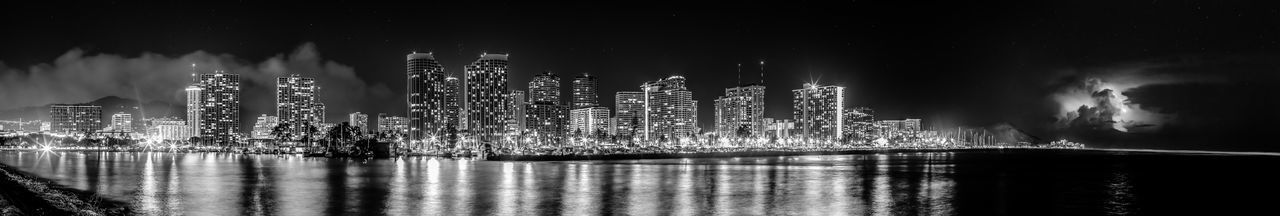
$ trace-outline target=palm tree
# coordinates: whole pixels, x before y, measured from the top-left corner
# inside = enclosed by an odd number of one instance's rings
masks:
[[[290,138],[292,135],[289,129],[292,126],[288,123],[282,123],[278,124],[272,128],[270,133],[275,139],[278,143],[282,143]]]

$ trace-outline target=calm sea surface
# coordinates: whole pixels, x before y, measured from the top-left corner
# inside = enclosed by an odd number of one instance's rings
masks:
[[[1086,151],[1027,151],[931,153],[900,153],[818,156],[550,162],[504,162],[417,158],[359,160],[208,153],[137,153],[0,151],[0,162],[74,188],[90,191],[135,205],[142,213],[158,215],[339,215],[362,214],[419,215],[597,215],[610,214],[633,215],[1026,215],[1222,214],[1274,212],[1280,190],[1280,156]]]

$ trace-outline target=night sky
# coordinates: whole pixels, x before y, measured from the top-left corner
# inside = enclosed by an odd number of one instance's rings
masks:
[[[355,2],[314,5],[264,5],[257,3],[217,5],[173,3],[132,5],[82,5],[74,8],[44,5],[9,5],[0,16],[0,91],[0,100],[12,101],[0,109],[87,101],[106,96],[177,102],[192,62],[269,79],[272,73],[321,73],[322,97],[333,120],[355,111],[404,115],[405,55],[411,52],[433,52],[450,74],[461,76],[463,66],[485,52],[511,54],[510,88],[524,90],[530,77],[547,69],[561,75],[567,96],[570,79],[581,72],[600,76],[601,103],[612,108],[614,91],[636,91],[641,83],[673,75],[686,76],[699,106],[699,125],[711,130],[714,99],[736,83],[739,63],[743,83],[760,82],[760,60],[766,61],[767,117],[790,118],[791,91],[808,82],[846,86],[848,105],[874,107],[880,119],[922,118],[933,126],[1013,127],[1040,138],[1079,138],[1102,146],[1203,149],[1280,150],[1277,146],[1244,141],[1276,131],[1280,59],[1280,8],[1268,1],[1154,1],[962,2],[866,1],[693,4],[676,2],[541,4],[495,1],[469,5],[423,2],[419,5]],[[1109,107],[1090,100],[1089,80],[1095,78],[1127,98],[1125,113],[1113,115],[1126,129],[1112,129],[1109,122],[1080,122],[1062,110],[1075,111],[1081,94],[1089,107]],[[245,119],[273,110],[270,87],[247,84]],[[49,88],[37,98],[19,89]],[[130,86],[131,91],[105,87],[79,88],[103,84]],[[37,73],[65,73],[36,79]],[[154,91],[142,86],[164,85]],[[113,82],[102,81],[114,77],[127,77]],[[120,68],[99,71],[95,66]]]

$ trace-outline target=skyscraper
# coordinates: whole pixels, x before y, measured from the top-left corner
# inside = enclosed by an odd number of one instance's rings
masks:
[[[568,108],[560,104],[560,80],[558,76],[549,71],[533,76],[529,84],[529,99],[530,103],[525,106],[526,116],[526,128],[532,132],[537,138],[545,143],[552,143],[557,141],[565,135],[566,127],[568,123]]]
[[[199,126],[203,144],[207,146],[228,146],[235,144],[233,139],[240,131],[240,106],[241,102],[240,87],[240,76],[236,74],[230,74],[215,70],[215,73],[199,75],[199,82],[203,88],[200,92],[201,100]]]
[[[462,99],[464,96],[462,93],[463,86],[461,80],[455,77],[450,76],[445,78],[445,107],[446,123],[445,127],[447,128],[450,124],[457,129],[463,129],[462,124],[460,121],[462,112]]]
[[[639,135],[638,133],[634,134],[637,124],[641,124],[641,119],[645,109],[645,96],[644,92],[632,91],[623,91],[615,93],[615,118],[617,119],[615,131],[615,134],[627,136],[628,139],[633,135]]]
[[[647,82],[640,86],[645,96],[645,112],[642,122],[644,130],[644,140],[668,140],[691,136],[695,133],[695,103],[692,99],[692,92],[685,87],[685,78],[681,76],[672,76],[657,81]]]
[[[485,54],[481,55],[476,61],[466,66],[466,91],[465,106],[468,130],[482,142],[495,141],[503,134],[506,124],[504,116],[509,114],[505,103],[507,92],[508,54]]]
[[[102,129],[102,106],[83,104],[57,104],[51,106],[50,114],[52,125],[51,130],[55,132],[66,134],[83,134],[95,132]]]
[[[370,130],[368,122],[368,115],[360,112],[356,112],[348,114],[348,121],[351,126],[357,128],[357,130],[363,133],[367,133],[372,130]]]
[[[432,53],[412,53],[407,56],[408,98],[409,140],[414,143],[413,147],[421,147],[421,143],[428,137],[438,136],[447,125],[449,119],[447,107],[447,92],[444,68],[434,57]]]
[[[549,71],[545,71],[545,72],[535,75],[529,83],[528,85],[529,91],[529,100],[531,104],[541,104],[558,105],[561,103],[560,98],[560,77]]]
[[[527,128],[526,125],[525,95],[524,91],[517,90],[513,90],[508,95],[506,101],[508,109],[508,115],[506,116],[507,122],[507,131],[516,135],[523,131]]]
[[[764,105],[765,86],[756,84],[750,84],[726,89],[725,95],[715,100],[715,125],[717,133],[723,136],[734,136],[738,132],[739,128],[745,127],[749,133],[755,136],[762,135],[764,128]]]
[[[816,84],[806,83],[803,88],[792,90],[794,98],[793,105],[793,116],[795,120],[796,126],[804,138],[817,139],[825,139],[834,140],[839,138],[843,130],[842,112],[844,111],[844,87],[836,86],[820,86]]]
[[[599,105],[597,92],[598,84],[598,78],[585,73],[576,77],[575,78],[572,84],[572,109],[584,108],[589,107],[594,107]]]
[[[322,122],[322,117],[323,113],[321,105],[318,101],[318,97],[317,93],[319,88],[313,78],[300,76],[297,74],[290,74],[289,76],[277,78],[276,89],[276,107],[278,123],[289,125],[290,134],[297,136],[303,135],[309,126],[315,126]]]
[[[187,112],[187,119],[186,124],[189,131],[185,134],[196,137],[200,137],[200,130],[199,125],[201,125],[201,116],[200,112],[202,104],[201,97],[202,86],[197,81],[185,89],[187,100],[186,108]]]

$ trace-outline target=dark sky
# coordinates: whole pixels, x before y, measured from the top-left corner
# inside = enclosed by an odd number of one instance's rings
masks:
[[[205,2],[70,7],[26,4],[8,8],[0,17],[5,33],[0,33],[0,74],[33,73],[27,67],[49,63],[73,49],[83,50],[85,55],[107,54],[140,59],[144,52],[177,58],[200,50],[214,55],[232,55],[240,64],[255,64],[293,52],[309,42],[322,59],[346,66],[369,86],[384,85],[394,95],[391,102],[358,104],[344,110],[330,110],[330,118],[353,111],[403,113],[405,55],[411,51],[434,52],[449,73],[460,74],[462,67],[483,52],[511,53],[512,71],[510,75],[512,89],[525,89],[529,77],[546,69],[560,74],[565,81],[582,72],[600,76],[602,104],[613,105],[613,92],[637,89],[642,82],[677,74],[688,78],[700,108],[700,125],[710,130],[713,100],[736,83],[736,64],[742,64],[742,82],[760,81],[759,60],[766,61],[768,117],[790,117],[790,91],[809,81],[846,86],[849,106],[872,106],[880,119],[915,117],[949,124],[987,126],[1006,123],[1038,134],[1071,134],[1053,126],[1060,104],[1052,97],[1070,85],[1061,82],[1100,75],[1102,77],[1172,78],[1174,82],[1137,82],[1146,91],[1133,91],[1134,107],[1155,107],[1157,113],[1177,115],[1167,120],[1173,126],[1240,125],[1244,121],[1225,119],[1219,110],[1257,110],[1266,114],[1234,113],[1225,118],[1274,117],[1276,60],[1280,53],[1280,7],[1266,1],[778,1],[756,3],[689,4],[680,2],[631,1],[626,3],[596,3],[595,1],[568,4],[521,3],[525,1],[485,1],[473,6],[421,1],[420,4],[366,4],[366,1],[309,5],[262,5],[262,3],[207,5]],[[1191,91],[1187,98],[1214,96],[1255,102],[1217,103],[1217,107],[1170,108],[1171,105],[1202,104],[1196,101],[1158,100]],[[1199,84],[1189,76],[1221,81]],[[1215,94],[1195,95],[1209,87]],[[323,93],[343,94],[327,88]]]

